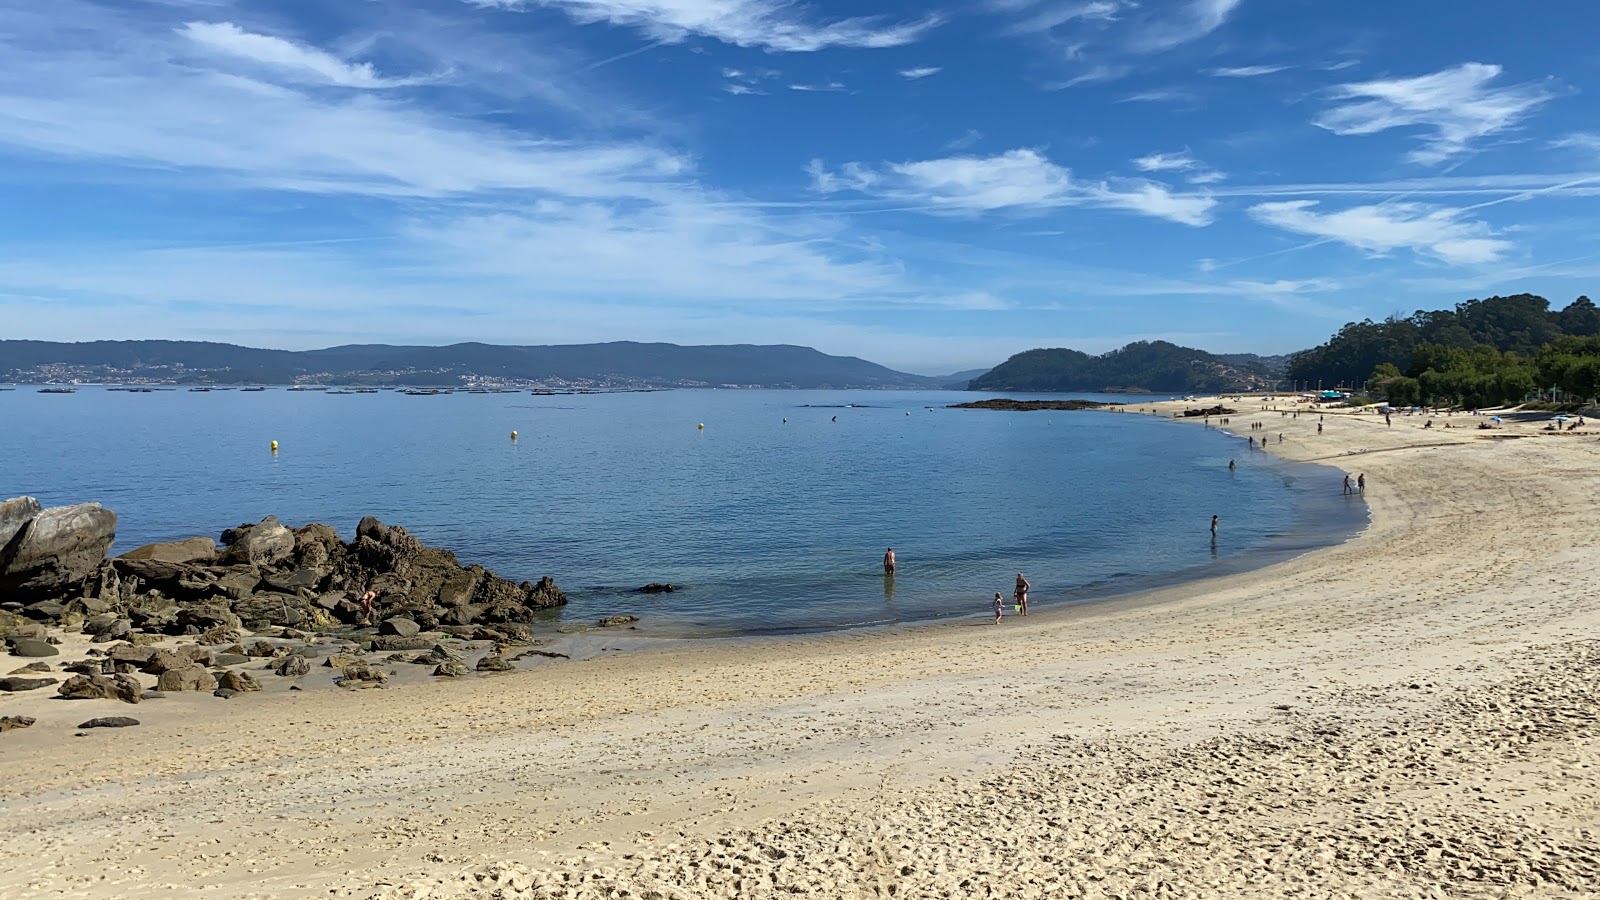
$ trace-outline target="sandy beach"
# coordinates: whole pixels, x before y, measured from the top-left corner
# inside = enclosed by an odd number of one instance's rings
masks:
[[[604,637],[588,659],[541,659],[528,670],[445,684],[425,680],[360,691],[279,689],[231,699],[179,693],[139,704],[52,700],[45,691],[0,695],[0,715],[33,715],[36,725],[0,735],[0,896],[7,898],[400,898],[1003,897],[1579,898],[1600,895],[1600,600],[1594,593],[1600,562],[1600,432],[1550,434],[1533,421],[1481,432],[1476,417],[1425,419],[1328,411],[1289,418],[1246,398],[1231,418],[1241,465],[1251,465],[1250,422],[1263,422],[1270,454],[1365,473],[1372,526],[1348,543],[1267,568],[1120,600],[1011,616],[878,631],[610,652]],[[77,731],[76,723],[98,715],[135,715],[139,727]],[[1146,406],[1161,415],[1217,401]],[[61,662],[88,647],[69,636]],[[974,586],[974,613],[993,589]]]

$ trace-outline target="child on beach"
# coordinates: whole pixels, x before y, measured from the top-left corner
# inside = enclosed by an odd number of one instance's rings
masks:
[[[1002,619],[1004,606],[1001,593],[996,592],[994,596],[993,605],[994,613],[995,617],[994,624],[999,625]]]

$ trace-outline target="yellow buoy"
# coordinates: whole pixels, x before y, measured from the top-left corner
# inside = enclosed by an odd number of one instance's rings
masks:
[[[700,430],[703,430],[705,426],[704,425],[703,423],[699,423],[697,427],[699,431]]]
[[[510,437],[512,441],[516,441],[518,437],[518,431],[514,430],[510,432]]]
[[[277,441],[273,440],[271,443],[271,450],[274,454],[278,451],[279,445]]]

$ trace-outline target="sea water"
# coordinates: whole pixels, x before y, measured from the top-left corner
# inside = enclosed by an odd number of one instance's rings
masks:
[[[996,590],[1009,599],[1016,574],[1026,573],[1036,605],[1078,602],[1260,565],[1344,540],[1366,523],[1365,505],[1341,493],[1342,473],[1250,450],[1241,436],[1133,412],[1011,412],[946,408],[984,395],[948,392],[705,390],[593,394],[469,393],[411,396],[396,391],[344,394],[289,390],[125,393],[90,387],[62,396],[22,386],[0,394],[0,498],[29,493],[48,506],[97,501],[120,515],[115,554],[149,542],[209,534],[272,514],[291,527],[323,521],[349,541],[360,518],[371,514],[515,581],[551,576],[572,601],[548,617],[557,626],[624,612],[640,616],[639,635],[698,636],[798,632],[988,614]],[[682,586],[673,593],[641,595],[634,590],[651,581]],[[886,579],[880,560],[890,546],[899,560],[898,574]],[[1139,397],[1104,397],[1137,407]]]

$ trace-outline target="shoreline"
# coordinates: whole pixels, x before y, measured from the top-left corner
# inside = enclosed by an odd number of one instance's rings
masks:
[[[73,740],[70,730],[29,729],[0,735],[0,758],[26,760],[0,790],[0,830],[32,835],[30,858],[0,861],[0,892],[9,897],[355,897],[432,898],[576,896],[570,877],[667,896],[764,896],[760,885],[786,883],[814,896],[871,895],[875,885],[899,881],[907,896],[964,896],[963,878],[1018,896],[1027,884],[1090,896],[1129,895],[1160,879],[1181,895],[1278,896],[1309,889],[1406,898],[1441,888],[1468,896],[1582,896],[1600,880],[1593,661],[1586,642],[1600,627],[1592,575],[1600,556],[1583,499],[1600,487],[1600,448],[1591,435],[1480,440],[1475,432],[1402,429],[1334,412],[1321,440],[1303,414],[1283,454],[1368,473],[1370,525],[1351,540],[1270,566],[1103,602],[1054,606],[1000,625],[954,622],[762,640],[779,653],[700,645],[556,662],[466,685],[420,683],[382,691],[282,693],[227,701],[186,696],[138,706],[142,727]],[[1498,843],[1527,861],[1562,855],[1564,868],[1522,871],[1440,832]],[[88,701],[42,703],[56,719],[123,712]],[[1455,779],[1494,804],[1462,802],[1427,779]],[[1395,847],[1397,866],[1373,857],[1376,834]],[[1550,716],[1563,705],[1591,713],[1562,727]],[[1317,835],[1300,850],[1279,834]]]

